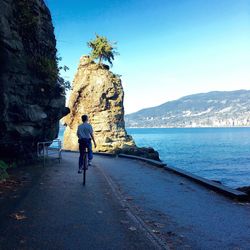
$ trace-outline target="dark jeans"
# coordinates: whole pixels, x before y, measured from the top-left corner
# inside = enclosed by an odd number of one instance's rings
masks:
[[[80,170],[83,166],[83,160],[84,154],[85,152],[87,147],[88,153],[88,160],[92,160],[93,158],[92,146],[91,139],[80,139],[78,140],[79,144],[79,149],[80,153],[79,160],[79,168]]]

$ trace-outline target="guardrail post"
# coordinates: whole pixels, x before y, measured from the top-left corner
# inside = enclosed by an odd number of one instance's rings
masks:
[[[46,157],[50,157],[48,156],[51,155],[56,154],[60,164],[62,157],[62,144],[61,140],[57,139],[56,139],[52,141],[38,142],[37,145],[37,156],[39,157],[43,157],[43,165],[45,168],[46,158]],[[51,144],[55,143],[55,147],[50,147]],[[50,154],[49,153],[50,150]]]

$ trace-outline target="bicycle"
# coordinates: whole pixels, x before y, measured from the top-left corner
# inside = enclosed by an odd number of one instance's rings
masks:
[[[86,183],[86,172],[88,168],[88,154],[87,147],[84,148],[83,163],[83,185],[87,184]]]

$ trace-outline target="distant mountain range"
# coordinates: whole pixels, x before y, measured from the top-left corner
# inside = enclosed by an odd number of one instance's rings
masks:
[[[250,90],[238,90],[236,91],[213,91],[213,92],[197,94],[186,96],[174,101],[170,101],[155,107],[143,109],[137,112],[125,116],[126,127],[201,127],[222,127],[245,126],[250,126]]]

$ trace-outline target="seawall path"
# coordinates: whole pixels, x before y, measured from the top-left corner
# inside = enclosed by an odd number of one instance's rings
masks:
[[[176,174],[153,166],[147,163],[130,159],[109,157],[96,155],[93,162],[93,166],[87,171],[87,185],[82,187],[82,176],[77,174],[77,167],[78,153],[64,153],[61,165],[55,161],[50,161],[42,171],[40,176],[31,186],[28,192],[21,196],[14,206],[6,210],[1,219],[0,230],[0,249],[250,249],[250,205],[229,199]],[[17,213],[26,215],[24,219],[16,220],[9,216]]]

